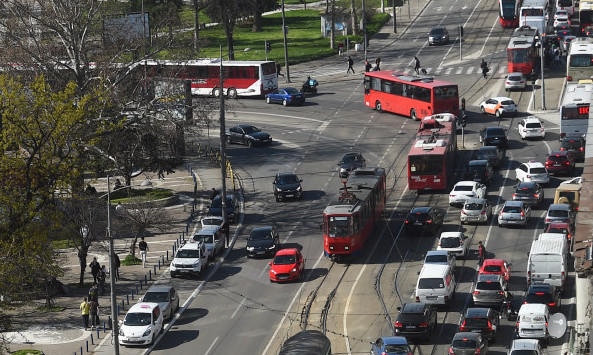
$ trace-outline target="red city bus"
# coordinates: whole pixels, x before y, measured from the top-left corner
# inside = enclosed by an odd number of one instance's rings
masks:
[[[508,73],[522,73],[528,77],[534,74],[540,60],[538,48],[535,46],[539,41],[539,35],[537,29],[528,26],[524,26],[514,30],[507,47]]]
[[[141,61],[136,67],[144,71],[138,75],[144,75],[148,81],[156,81],[160,78],[165,79],[191,80],[191,87],[192,95],[211,96],[219,97],[220,93],[220,59],[203,59],[201,60],[178,61],[162,60],[153,60]],[[278,88],[278,84],[275,61],[223,61],[223,84],[224,94],[231,98],[239,96],[262,96],[273,91]]]
[[[457,84],[435,79],[427,76],[409,75],[395,71],[378,71],[365,73],[364,84],[364,95],[365,105],[379,111],[385,111],[417,119],[421,119],[426,116],[441,113],[452,113],[459,116],[459,97]]]
[[[322,226],[324,241],[324,255],[336,260],[342,256],[359,255],[366,241],[373,231],[376,222],[380,220],[386,203],[386,174],[384,168],[371,167],[369,168],[358,168],[352,172],[338,196],[324,209]]]
[[[431,129],[431,135],[427,135],[425,130],[419,130],[408,154],[408,188],[411,190],[445,190],[451,180],[455,162],[455,157],[457,149],[455,129],[455,120],[447,122],[439,122],[439,127]]]

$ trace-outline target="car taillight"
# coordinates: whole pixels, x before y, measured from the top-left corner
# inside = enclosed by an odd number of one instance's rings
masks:
[[[527,271],[527,282],[529,283],[531,279],[531,271]]]
[[[582,151],[580,152],[584,151],[584,147],[580,147],[579,150],[580,151]]]
[[[571,234],[567,234],[568,241],[569,240],[571,239]]]
[[[406,219],[405,224],[409,224],[409,220],[407,220]]]
[[[554,302],[548,303],[548,306],[551,307],[555,307],[556,305],[556,303]]]
[[[461,214],[466,215],[468,214],[463,210],[461,210]]]
[[[394,323],[394,326],[397,328],[402,328],[403,326],[403,324],[401,322],[397,321]]]
[[[441,246],[441,240],[439,240],[438,245],[439,246]]]
[[[550,218],[546,218],[545,221],[545,223],[548,223],[552,220]]]
[[[427,224],[431,224],[432,222],[432,220],[427,220],[426,222]]]
[[[535,295],[544,295],[544,293],[542,292],[536,292]]]
[[[492,329],[492,325],[490,321],[488,321],[488,327],[491,331]]]
[[[455,354],[453,349],[451,346],[448,351],[448,353],[454,355]]]
[[[566,166],[570,165],[570,162],[566,161],[568,162],[565,162],[565,165],[568,165]]]
[[[533,197],[538,198],[539,198],[539,194],[534,194]]]
[[[475,295],[480,294],[480,291],[475,290],[473,293],[473,294],[477,294]]]
[[[416,296],[415,298],[418,303],[420,300],[419,296]]]
[[[561,272],[561,279],[563,279],[564,281],[565,277],[565,272],[563,272],[565,271]]]
[[[526,178],[531,178],[531,176],[532,175],[528,174],[527,173]]]
[[[499,295],[503,295],[504,292],[503,291],[499,291],[498,293]]]
[[[517,194],[513,194],[512,196],[513,200],[516,196],[517,198]]]
[[[525,215],[523,211],[521,211],[521,217],[525,217],[523,216]]]
[[[483,211],[482,210],[481,215],[485,215],[486,213],[487,212]]]
[[[479,355],[481,353],[481,349],[476,349],[476,352],[475,350],[474,355]]]
[[[419,327],[428,327],[428,322],[423,322],[419,324]]]
[[[572,81],[572,79],[573,81],[572,76],[567,76],[566,79],[567,77],[567,81]],[[562,137],[562,134],[561,135]]]
[[[464,321],[460,327],[460,331],[466,331],[465,324],[465,319]]]
[[[561,146],[560,151],[565,151],[566,150],[563,146],[562,148]]]

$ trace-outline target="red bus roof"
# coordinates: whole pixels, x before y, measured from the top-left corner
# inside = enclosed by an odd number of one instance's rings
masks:
[[[536,38],[538,35],[538,30],[534,28],[528,26],[524,26],[519,28],[515,29],[510,39],[507,49],[511,50],[518,49],[530,48],[535,46]]]
[[[408,83],[420,87],[429,88],[445,86],[450,86],[452,85],[457,86],[457,84],[441,80],[435,79],[429,76],[415,75],[407,75],[401,72],[395,71],[375,71],[365,73],[365,77],[366,76],[374,77],[387,80]]]
[[[442,136],[426,137],[419,138],[415,141],[409,152],[408,156],[427,155],[443,155],[447,153],[451,141],[450,136]]]
[[[426,116],[421,122],[418,130],[416,134],[416,140],[425,139],[429,136],[434,136],[438,138],[447,138],[455,131],[454,125],[457,124],[453,121],[438,121],[430,116]]]

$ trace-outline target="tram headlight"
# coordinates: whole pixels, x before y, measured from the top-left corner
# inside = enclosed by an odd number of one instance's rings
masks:
[[[345,250],[349,250],[349,246],[345,246],[344,249]]]

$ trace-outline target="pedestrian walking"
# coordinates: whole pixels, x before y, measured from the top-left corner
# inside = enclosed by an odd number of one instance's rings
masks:
[[[482,74],[484,78],[487,78],[487,74],[489,70],[487,63],[483,58],[480,65],[481,71],[482,69]]]
[[[89,310],[91,322],[91,330],[97,329],[95,328],[99,326],[99,315],[98,317],[99,311],[99,307],[98,302],[91,300],[89,304]]]
[[[281,73],[281,67],[279,63],[277,61],[276,64],[277,77],[280,76],[285,77],[285,75]]]
[[[145,242],[144,237],[141,237],[141,240],[138,245],[139,248],[142,261],[143,267],[146,267],[146,258],[148,250],[148,244]]]
[[[355,74],[355,72],[353,68],[354,61],[353,60],[350,55],[349,57],[348,55],[348,61],[347,59],[348,65],[347,73],[349,73],[350,70],[352,70],[352,73]]]
[[[373,70],[376,71],[380,71],[380,66],[381,58],[380,56],[376,58],[375,62],[375,66]]]
[[[114,274],[115,280],[119,280],[120,279],[119,270],[121,263],[119,256],[118,257],[117,253],[113,252],[112,257],[112,262],[114,266]]]
[[[105,265],[103,265],[97,277],[98,279],[98,285],[99,291],[101,295],[105,292],[105,284],[107,271]]]
[[[80,305],[80,307],[84,328],[86,330],[87,330],[89,326],[90,305],[88,301],[87,297],[84,297],[83,301]]]
[[[480,266],[482,265],[484,260],[487,259],[487,252],[484,245],[483,245],[482,241],[479,241],[478,244],[478,265]]]
[[[91,275],[92,273],[94,281],[92,282],[97,283],[97,277],[101,267],[95,256],[89,265],[89,266],[91,270]]]
[[[420,62],[416,55],[414,58],[415,64],[414,69],[416,73],[416,74],[420,74],[419,69],[420,71]]]
[[[372,66],[369,62],[368,60],[366,61],[365,62],[365,72],[367,72],[371,71]]]
[[[89,303],[90,301],[94,301],[98,302],[98,292],[97,283],[93,283],[93,284],[89,290],[88,299]]]

